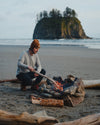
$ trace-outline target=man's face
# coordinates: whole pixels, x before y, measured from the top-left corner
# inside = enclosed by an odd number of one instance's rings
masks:
[[[38,52],[39,48],[33,48],[34,55],[35,54]]]

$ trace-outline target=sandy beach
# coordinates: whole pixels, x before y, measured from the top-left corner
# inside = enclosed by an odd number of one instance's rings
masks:
[[[80,47],[61,46],[55,47],[49,46],[41,46],[41,47],[38,53],[39,53],[39,55],[42,67],[46,70],[47,74],[47,75],[51,77],[60,75],[61,77],[65,78],[67,75],[72,74],[83,79],[100,79],[100,50],[91,49]],[[15,78],[16,75],[17,63],[18,58],[22,51],[23,51],[29,48],[28,46],[0,46],[0,79]]]
[[[52,46],[41,46],[39,53],[39,55],[41,62],[42,66],[46,71],[48,76],[52,78],[54,76],[60,76],[65,79],[67,75],[71,74],[77,77],[79,77],[85,80],[100,79],[100,50],[84,48],[83,47],[67,46],[56,46],[58,47]],[[20,88],[19,84],[11,83],[0,83],[0,109],[12,112],[17,113],[27,112],[32,114],[38,111],[45,110],[49,116],[53,116],[61,121],[68,121],[76,119],[87,115],[96,113],[100,113],[100,90],[86,90],[86,96],[84,102],[75,107],[70,107],[64,106],[63,108],[47,107],[32,104],[30,98],[29,100],[29,95],[32,94],[32,90],[28,90],[25,92],[20,91]],[[22,51],[28,49],[28,46],[0,46],[0,80],[7,79],[11,79],[16,78],[16,74],[17,62],[19,56]]]

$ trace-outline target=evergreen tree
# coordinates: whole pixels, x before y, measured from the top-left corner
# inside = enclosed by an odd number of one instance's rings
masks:
[[[44,10],[42,14],[43,16],[43,18],[48,18],[48,14],[47,11]]]
[[[55,9],[51,9],[53,10],[49,12],[49,17],[55,17],[53,18],[61,17],[62,16],[59,10]]]
[[[72,10],[72,17],[76,17],[77,15],[78,14],[74,11],[76,10]]]
[[[66,17],[76,17],[77,14],[76,14],[75,10],[70,9],[72,8],[66,7],[65,11],[63,12],[63,16]]]
[[[65,11],[64,11],[62,15],[60,11],[56,9],[52,9],[48,14],[48,12],[44,10],[43,12],[39,12],[41,13],[37,15],[37,22],[42,19],[45,18],[53,18],[66,17],[76,17],[77,15],[75,11],[75,10],[70,9],[72,8],[66,7]]]

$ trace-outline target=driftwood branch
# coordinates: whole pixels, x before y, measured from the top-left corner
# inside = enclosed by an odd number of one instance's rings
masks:
[[[56,81],[49,77],[40,73],[36,71],[34,71],[35,73],[45,78],[46,78],[56,85],[57,85],[56,82]]]
[[[0,110],[0,125],[55,125],[53,124],[58,123],[58,120],[52,117],[46,116],[37,116],[33,114],[30,114],[26,112],[23,112],[23,113],[19,115],[10,113],[11,112],[8,112]]]
[[[0,83],[9,82],[17,83],[21,82],[17,79],[6,79],[4,80],[0,80]]]
[[[100,125],[100,113],[97,114],[91,115],[89,115],[87,116],[73,121],[60,123],[54,124],[57,125]]]

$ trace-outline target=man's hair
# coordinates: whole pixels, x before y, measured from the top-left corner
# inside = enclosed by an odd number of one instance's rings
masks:
[[[40,48],[40,45],[39,40],[35,39],[34,39],[31,44],[30,47],[30,49],[36,48]]]

